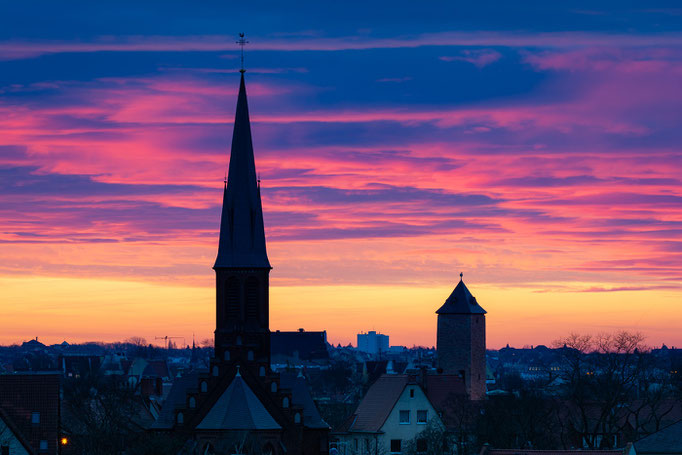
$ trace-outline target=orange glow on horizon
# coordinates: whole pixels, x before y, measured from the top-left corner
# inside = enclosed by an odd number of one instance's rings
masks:
[[[0,316],[8,328],[0,340],[4,344],[19,343],[39,336],[39,341],[47,343],[98,341],[115,342],[133,336],[142,336],[150,343],[160,345],[155,336],[183,336],[189,345],[194,332],[198,341],[212,337],[215,323],[214,289],[210,287],[88,279],[36,277],[0,278],[0,285],[9,299],[0,309]],[[678,328],[682,323],[677,308],[677,293],[668,291],[610,292],[537,292],[531,288],[485,286],[469,281],[467,285],[487,312],[487,343],[489,348],[545,344],[571,332],[594,333],[624,329],[643,332],[650,346],[682,345]],[[326,330],[330,343],[355,344],[355,334],[361,331],[375,330],[390,335],[391,345],[435,345],[436,310],[449,294],[450,288],[442,286],[423,287],[386,285],[368,286],[271,286],[271,330]],[[559,283],[569,287],[576,283]]]

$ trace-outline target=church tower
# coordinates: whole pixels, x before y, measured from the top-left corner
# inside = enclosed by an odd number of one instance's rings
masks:
[[[175,435],[186,440],[184,447],[193,453],[209,454],[240,453],[267,453],[273,455],[327,455],[329,427],[321,417],[312,398],[305,378],[294,373],[273,371],[270,362],[269,295],[269,275],[271,268],[267,255],[259,182],[256,173],[243,68],[242,68],[232,142],[228,176],[224,188],[217,259],[213,266],[216,276],[216,312],[215,351],[208,370],[192,370],[175,379],[158,418],[151,428],[157,432]]]
[[[240,83],[232,141],[228,176],[224,188],[218,252],[214,267],[216,278],[216,309],[215,360],[253,368],[270,365],[269,294],[269,274],[271,267],[267,256],[259,181],[256,173],[244,75],[242,71]]]
[[[465,285],[460,273],[460,281],[446,301],[437,311],[437,353],[439,370],[444,374],[460,375],[465,383],[465,387],[470,399],[477,400],[485,398],[486,390],[486,350],[485,317],[486,311],[481,307]]]

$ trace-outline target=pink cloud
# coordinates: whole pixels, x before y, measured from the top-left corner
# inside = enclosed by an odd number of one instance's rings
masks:
[[[499,60],[503,56],[498,52],[491,49],[481,49],[479,50],[464,50],[460,52],[460,55],[456,56],[445,56],[439,57],[440,60],[448,62],[457,61],[463,61],[471,63],[477,67],[482,68],[491,64]]]

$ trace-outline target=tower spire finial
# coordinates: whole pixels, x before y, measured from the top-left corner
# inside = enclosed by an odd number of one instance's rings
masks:
[[[239,35],[239,40],[235,42],[241,47],[241,64],[240,73],[243,73],[242,74],[246,71],[244,67],[244,48],[247,43],[249,43],[250,42],[245,39],[245,35],[244,32],[240,32]]]
[[[463,281],[463,272],[460,272],[460,281]]]

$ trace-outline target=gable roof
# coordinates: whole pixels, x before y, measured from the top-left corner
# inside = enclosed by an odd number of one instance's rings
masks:
[[[59,390],[60,378],[58,374],[46,373],[28,373],[18,374],[0,375],[0,408],[2,408],[7,419],[11,420],[17,432],[30,444],[34,452],[38,451],[41,439],[48,441],[48,452],[56,453],[58,436],[60,403],[59,396]],[[40,412],[40,423],[36,426],[31,423],[32,412]]]
[[[324,429],[328,429],[329,425],[322,418],[313,400],[305,378],[288,372],[282,372],[280,375],[280,386],[284,389],[290,389],[292,392],[292,403],[303,408],[303,422],[305,427],[309,428]]]
[[[673,454],[678,454],[682,453],[682,420],[668,426],[648,436],[641,439],[634,443],[636,453],[640,454],[651,453],[662,454],[666,453]]]
[[[161,408],[161,412],[157,420],[152,426],[153,429],[171,429],[174,427],[175,417],[174,413],[175,409],[184,405],[188,389],[197,387],[199,376],[199,372],[195,372],[187,373],[180,377],[176,378],[173,382],[171,389]]]
[[[349,431],[379,432],[403,391],[408,382],[408,377],[405,375],[383,375],[368,389],[367,393],[358,406],[353,416],[353,419],[348,428]]]
[[[470,292],[463,282],[463,278],[462,278],[446,301],[436,312],[438,314],[485,314],[486,312],[477,302],[475,297]]]
[[[29,442],[24,436],[15,423],[0,406],[0,423],[4,423],[7,428],[16,439],[22,446],[28,454],[34,454],[35,452],[31,446]],[[0,435],[3,439],[3,444],[7,435],[3,433],[2,429],[0,427]]]
[[[276,430],[281,428],[264,406],[238,373],[230,384],[196,428],[200,430]]]
[[[580,449],[558,450],[508,449],[492,449],[484,446],[481,452],[481,455],[623,455],[627,451],[624,449]]]

